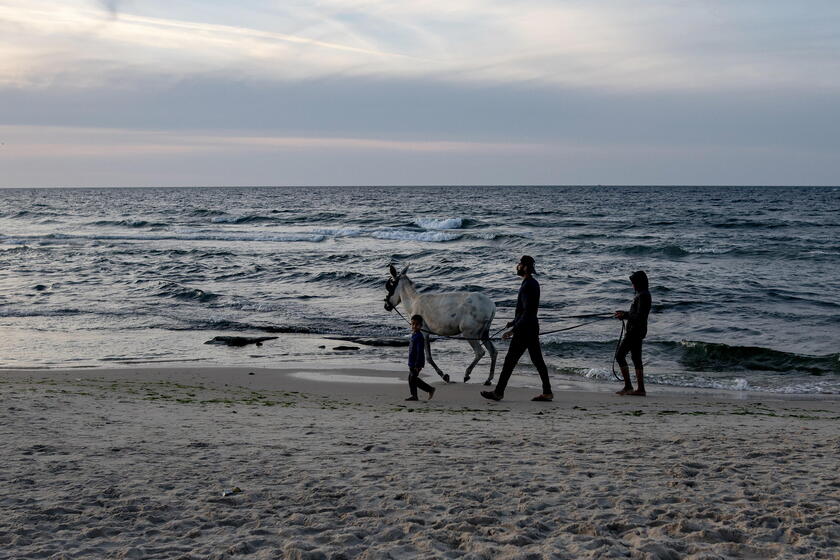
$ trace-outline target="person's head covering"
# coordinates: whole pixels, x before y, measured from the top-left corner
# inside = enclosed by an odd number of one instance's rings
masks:
[[[535,261],[533,257],[528,255],[523,255],[520,259],[519,263],[526,267],[530,274],[535,274]]]
[[[629,278],[638,291],[648,290],[649,284],[648,277],[644,271],[639,270],[631,274]]]

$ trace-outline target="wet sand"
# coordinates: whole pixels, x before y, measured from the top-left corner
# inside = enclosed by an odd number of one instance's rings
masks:
[[[328,369],[306,365],[282,370],[238,368],[0,371],[0,558],[660,558],[840,558],[840,399],[668,391],[650,386],[648,398],[617,397],[610,392],[558,387],[553,403],[531,403],[535,390],[510,388],[504,402],[488,402],[480,397],[481,383],[444,385],[428,377],[438,388],[434,400],[409,403],[402,370]]]

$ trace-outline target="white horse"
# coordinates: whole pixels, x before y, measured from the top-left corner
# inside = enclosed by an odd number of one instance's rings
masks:
[[[465,370],[464,382],[468,382],[472,370],[485,354],[482,344],[487,348],[491,357],[490,375],[484,384],[491,385],[498,353],[488,335],[495,313],[495,303],[484,294],[468,292],[426,293],[422,294],[418,293],[413,282],[406,276],[408,265],[398,275],[394,265],[389,265],[391,277],[386,284],[387,294],[385,300],[385,309],[389,312],[402,302],[408,318],[414,315],[420,315],[423,319],[423,330],[426,360],[444,380],[449,383],[449,376],[443,373],[432,359],[429,335],[448,336],[462,335],[474,350],[475,358]]]

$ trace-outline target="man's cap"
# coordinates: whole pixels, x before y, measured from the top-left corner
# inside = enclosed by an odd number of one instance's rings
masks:
[[[535,261],[533,257],[528,255],[523,255],[520,259],[520,263],[528,269],[530,270],[530,273],[535,273]]]

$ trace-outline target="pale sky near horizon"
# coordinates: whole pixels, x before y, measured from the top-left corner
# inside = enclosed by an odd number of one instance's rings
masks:
[[[796,3],[767,0],[719,1],[591,0],[587,1],[411,0],[244,0],[240,2],[132,0],[0,0],[0,187],[83,186],[478,184],[698,184],[839,185],[840,171],[840,2],[818,0]]]

